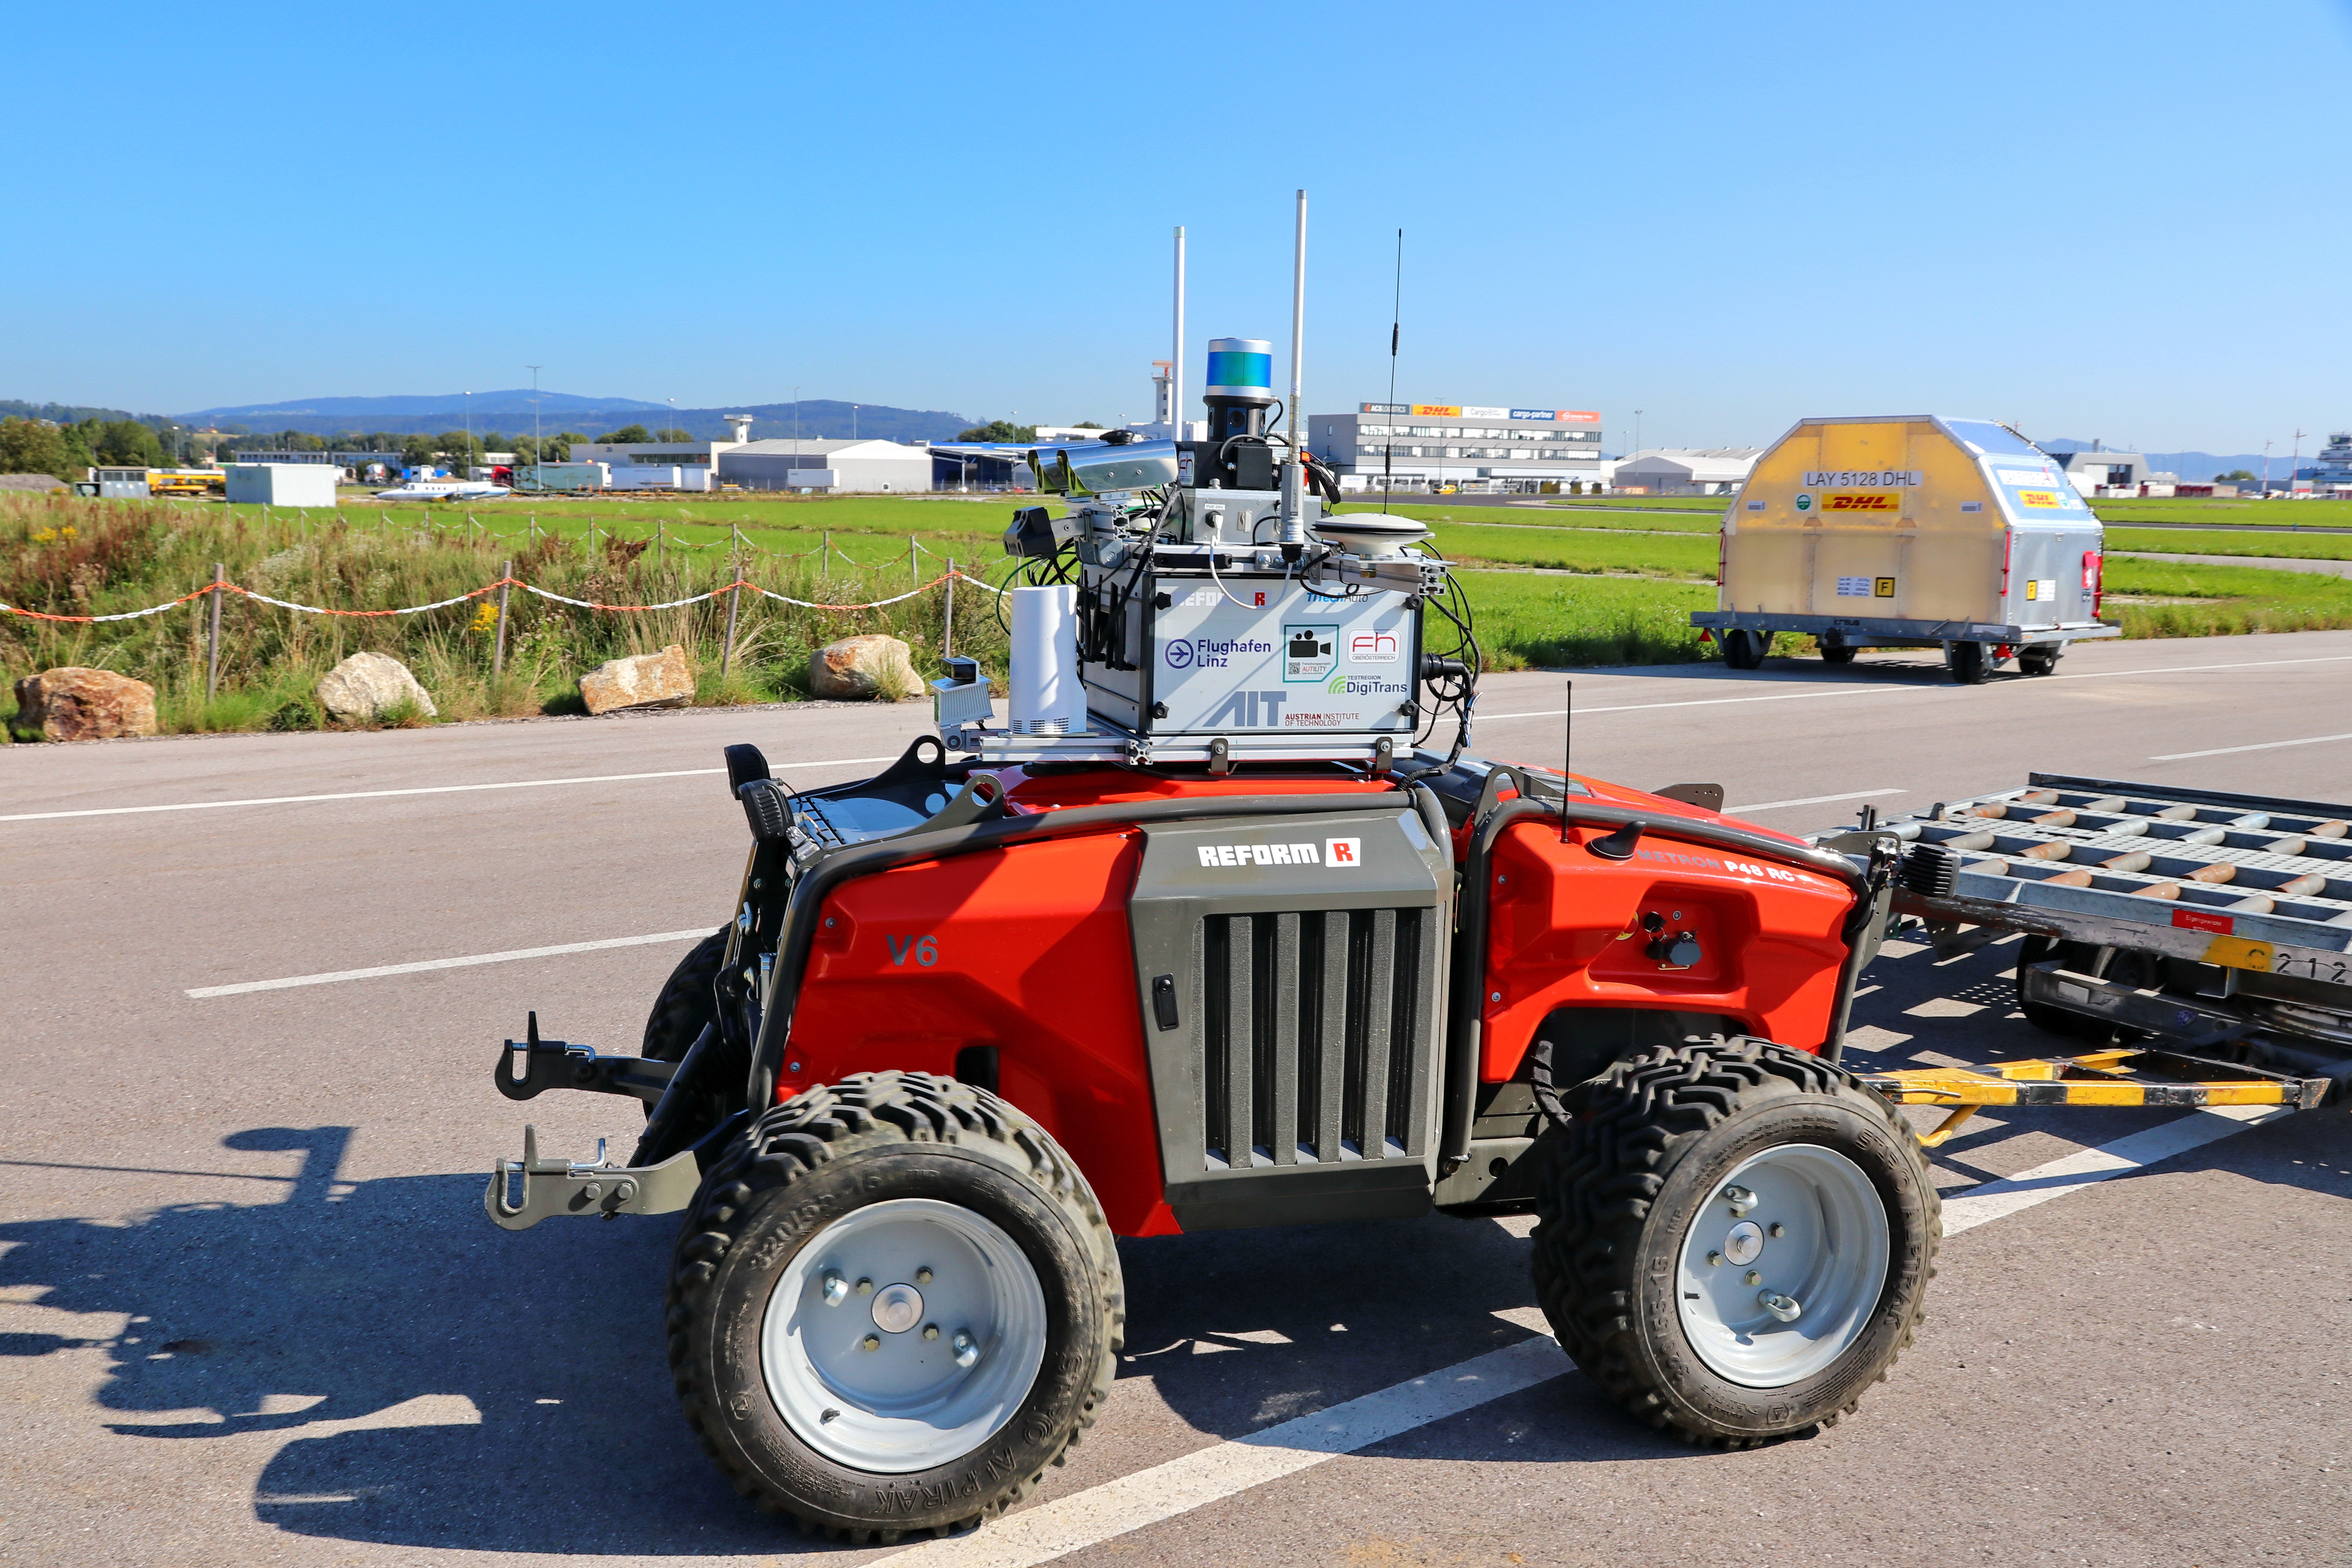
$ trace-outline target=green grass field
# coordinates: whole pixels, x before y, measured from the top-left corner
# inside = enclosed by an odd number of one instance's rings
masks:
[[[2111,559],[2105,568],[2103,618],[2121,625],[2127,637],[2191,637],[2327,629],[2352,626],[2352,581],[2324,574],[2129,560]],[[2187,603],[2135,604],[2136,599],[2202,601]]]
[[[2261,556],[2296,559],[2352,559],[2352,534],[2246,531],[2160,530],[2111,526],[2105,531],[2105,546],[2110,552],[2137,550],[2173,553]]]
[[[0,496],[0,601],[62,616],[142,609],[192,592],[223,562],[233,583],[300,604],[381,611],[450,598],[494,581],[509,560],[523,580],[579,599],[642,605],[707,593],[730,580],[731,556],[756,584],[824,605],[866,604],[932,581],[949,558],[996,582],[1007,566],[998,541],[1015,502],[911,497],[639,503],[598,500],[447,509],[349,507],[332,512]],[[309,617],[232,595],[224,604],[223,692],[205,701],[203,600],[139,620],[89,626],[0,616],[0,669],[7,680],[62,664],[98,665],[151,681],[166,731],[322,727],[312,689],[318,676],[351,651],[386,651],[410,664],[448,719],[577,710],[577,676],[604,659],[680,642],[698,658],[704,703],[790,700],[805,695],[810,652],[837,637],[880,630],[908,641],[919,670],[938,674],[945,595],[936,584],[896,605],[857,611],[803,608],[744,598],[724,679],[725,601],[632,615],[582,611],[519,594],[511,599],[506,669],[490,671],[495,614],[479,599],[413,616]],[[1715,602],[1713,520],[1686,536],[1558,524],[1499,509],[1410,508],[1433,522],[1436,546],[1458,562],[1490,668],[1637,664],[1710,658],[1686,617]],[[2116,559],[2107,568],[2108,616],[2135,637],[2352,626],[2352,581],[2320,574]],[[1005,643],[990,595],[966,586],[957,595],[954,647],[1001,671]],[[2247,543],[2329,556],[2341,548],[2330,536],[2257,535]],[[2225,554],[2211,534],[2159,531],[2147,548]],[[14,713],[13,695],[0,689],[0,721]]]
[[[2109,526],[2129,526],[2133,521],[2205,524],[2219,528],[2276,528],[2282,530],[2352,527],[2352,501],[2329,500],[2294,500],[2250,499],[2162,498],[2144,500],[2100,500],[2092,503],[2094,511]]]

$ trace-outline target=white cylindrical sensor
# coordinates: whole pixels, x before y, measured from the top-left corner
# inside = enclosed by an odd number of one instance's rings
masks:
[[[1083,697],[1077,664],[1076,633],[1076,587],[1072,584],[1018,587],[1013,590],[1008,716],[1011,731],[1024,734],[1058,734],[1068,731],[1073,707],[1083,715]]]

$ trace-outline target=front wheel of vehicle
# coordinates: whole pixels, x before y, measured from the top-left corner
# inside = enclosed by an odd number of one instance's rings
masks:
[[[1622,1062],[1570,1096],[1571,1121],[1538,1190],[1533,1270],[1546,1317],[1577,1364],[1638,1417],[1691,1440],[1741,1447],[1790,1436],[1848,1415],[1913,1341],[1941,1233],[1939,1202],[1916,1139],[1898,1111],[1818,1058],[1763,1041],[1742,1039],[1656,1048]]]
[[[671,1363],[686,1415],[719,1468],[755,1505],[828,1534],[882,1543],[971,1527],[1019,1501],[1091,1424],[1109,1388],[1124,1327],[1119,1263],[1110,1230],[1079,1170],[1037,1124],[992,1094],[949,1079],[889,1071],[808,1090],[761,1115],[716,1163],[679,1237],[667,1306]]]

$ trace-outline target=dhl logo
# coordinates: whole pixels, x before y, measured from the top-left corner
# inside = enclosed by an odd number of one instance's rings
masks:
[[[2021,505],[2030,508],[2053,509],[2062,506],[2060,499],[2053,490],[2021,489],[2016,494]]]
[[[1832,512],[1899,512],[1903,504],[1900,492],[1860,492],[1856,493],[1834,493],[1825,496],[1823,510]]]

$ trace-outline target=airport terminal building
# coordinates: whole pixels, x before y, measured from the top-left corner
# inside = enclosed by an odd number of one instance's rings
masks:
[[[1597,487],[1601,483],[1601,416],[1594,411],[1467,405],[1367,404],[1352,414],[1308,416],[1308,448],[1339,474],[1343,489],[1378,489],[1385,468],[1398,489],[1431,489],[1449,486],[1475,489],[1568,492]]]

